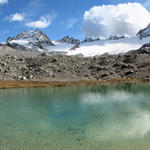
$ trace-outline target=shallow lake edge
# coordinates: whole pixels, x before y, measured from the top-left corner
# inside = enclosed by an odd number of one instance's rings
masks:
[[[38,87],[52,87],[57,86],[59,87],[64,86],[85,85],[100,85],[104,84],[121,83],[119,82],[123,83],[125,82],[138,83],[142,82],[145,83],[143,82],[149,83],[150,81],[150,80],[144,79],[138,79],[134,78],[136,79],[130,78],[126,79],[120,78],[115,78],[117,79],[103,80],[83,80],[67,81],[43,81],[45,80],[41,81],[27,80],[6,80],[0,81],[0,89],[17,88],[18,88],[35,87],[33,88]]]

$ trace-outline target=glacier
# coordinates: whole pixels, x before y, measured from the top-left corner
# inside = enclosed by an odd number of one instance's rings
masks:
[[[64,51],[68,54],[66,55],[77,55],[81,54],[85,57],[92,57],[98,55],[102,55],[107,53],[110,54],[118,54],[125,53],[132,50],[136,50],[140,48],[143,45],[150,42],[150,37],[148,37],[141,39],[137,36],[133,36],[135,37],[124,38],[116,40],[102,40],[90,42],[82,43],[80,44],[79,48],[77,48],[74,50],[69,50],[74,46],[73,44],[69,44],[56,42],[53,41],[53,44],[54,42],[55,46],[50,46],[47,48],[49,52],[55,51]]]

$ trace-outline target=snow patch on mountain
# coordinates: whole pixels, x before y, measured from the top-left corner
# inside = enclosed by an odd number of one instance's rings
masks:
[[[55,46],[48,46],[47,48],[49,52],[54,51],[67,51],[65,52],[70,51],[68,50],[74,46],[74,44],[67,43],[69,44],[56,41],[53,41],[53,42]]]
[[[30,42],[29,41],[23,40],[11,40],[13,41],[9,41],[9,43],[14,43],[22,45],[26,45]]]

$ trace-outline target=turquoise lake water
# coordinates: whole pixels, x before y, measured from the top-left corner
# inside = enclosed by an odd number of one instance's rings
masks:
[[[0,150],[150,150],[150,84],[143,84],[137,83],[133,84],[127,83],[119,84],[95,86],[79,86],[65,87],[43,88],[6,89],[0,90]]]

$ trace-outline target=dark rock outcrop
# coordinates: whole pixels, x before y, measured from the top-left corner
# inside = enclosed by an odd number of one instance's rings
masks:
[[[75,39],[72,37],[66,36],[60,40],[58,40],[56,41],[62,43],[71,44],[80,45],[80,40],[76,39]]]
[[[137,37],[138,35],[140,39],[147,38],[145,37],[150,37],[150,24],[147,24],[149,25],[145,28],[141,30],[137,33]]]
[[[146,43],[148,44],[144,44],[141,48],[137,49],[139,50],[129,51],[128,54],[150,54],[150,43]]]
[[[86,38],[81,42],[83,43],[90,42],[99,41],[100,39],[99,38],[95,39],[91,38]]]
[[[107,39],[110,40],[116,40],[120,39],[125,38],[125,36],[121,36],[113,35],[109,35],[111,36]]]
[[[79,46],[81,45],[77,44],[70,49],[71,50],[76,50],[76,49],[81,47]]]
[[[14,49],[19,50],[30,51],[28,50],[32,51],[35,49],[31,49],[25,46],[14,43],[11,43],[10,45],[9,41],[7,44],[6,42],[6,46],[8,46],[12,48],[16,48]]]

